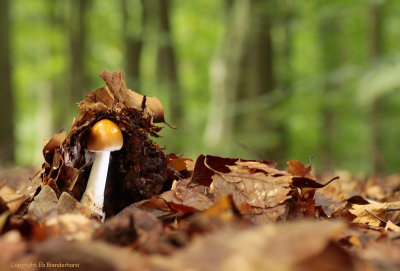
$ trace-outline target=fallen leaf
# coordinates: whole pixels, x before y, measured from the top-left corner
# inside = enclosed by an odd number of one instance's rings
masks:
[[[87,241],[92,239],[92,235],[99,226],[99,223],[93,220],[89,220],[88,218],[83,215],[79,214],[64,214],[60,215],[56,214],[54,214],[45,217],[43,223],[45,232],[48,238],[51,237],[58,237],[58,238],[70,241]]]
[[[6,268],[0,270],[10,270],[10,265],[11,261],[18,259],[22,256],[21,255],[25,254],[28,248],[28,244],[24,241],[21,235],[18,231],[14,230],[13,231],[9,231],[3,234],[0,238],[0,260],[4,261],[6,264]]]
[[[299,161],[295,160],[291,160],[286,163],[289,165],[289,169],[286,171],[293,176],[304,177],[311,178],[311,179],[315,178],[311,175],[311,168],[312,170],[311,164],[307,167],[306,167]]]
[[[43,155],[45,159],[46,162],[50,163],[52,162],[54,153],[56,149],[57,148],[61,146],[66,137],[66,133],[64,132],[53,135],[53,136],[45,145],[43,149]]]
[[[45,185],[37,196],[35,197],[28,210],[28,214],[32,215],[35,219],[39,220],[43,219],[46,214],[55,209],[56,209],[58,200],[57,196],[53,189],[49,186]]]
[[[186,179],[178,182],[175,189],[170,190],[163,193],[159,195],[159,198],[163,199],[169,206],[177,212],[181,212],[183,214],[191,213],[205,210],[209,208],[213,203],[211,199],[206,196],[208,188],[199,186],[195,187],[189,187],[190,179]]]
[[[314,195],[315,205],[316,206],[321,206],[325,214],[329,217],[331,217],[332,213],[344,208],[345,207],[347,203],[342,190],[341,190],[340,186],[337,182],[336,185],[333,184],[316,190]]]
[[[400,231],[400,227],[392,222],[392,221],[389,220],[386,224],[385,229],[387,231],[391,231],[399,233]]]
[[[215,174],[213,177],[212,187],[217,197],[224,195],[232,195],[234,201],[237,207],[238,206],[245,202],[254,207],[265,208],[274,207],[282,203],[289,198],[291,180],[291,176],[283,176],[273,177],[264,171],[258,171],[253,162],[240,162],[240,161],[234,165],[228,165],[229,172],[222,172],[212,169]]]
[[[238,159],[224,158],[207,155],[208,156],[200,155],[197,159],[194,168],[193,174],[191,180],[191,184],[199,184],[205,186],[209,186],[213,182],[211,177],[215,174],[213,170],[221,172],[225,172],[225,173],[230,171],[227,165],[233,165]],[[206,159],[209,166],[209,168],[205,164]]]
[[[63,192],[58,200],[57,204],[55,208],[58,212],[60,215],[70,213],[79,213],[80,207],[81,209],[81,204],[76,199],[66,192]]]
[[[119,248],[99,241],[95,242],[81,241],[83,242],[73,242],[57,239],[51,239],[51,240],[38,244],[34,244],[31,248],[31,254],[36,258],[31,262],[40,262],[54,264],[67,264],[71,265],[67,267],[55,266],[51,269],[66,270],[74,269],[104,271],[131,270],[148,270],[138,256],[133,254],[129,249]]]
[[[352,222],[366,224],[370,226],[377,227],[379,227],[381,222],[380,220],[373,216],[374,215],[382,219],[384,219],[387,211],[387,203],[377,203],[373,204],[361,205],[353,204],[351,209],[349,211],[357,217]],[[373,215],[369,214],[372,213]],[[367,212],[369,211],[370,213]]]
[[[191,162],[193,162],[193,160],[189,158],[177,158],[173,159],[172,158],[169,162],[168,160],[168,166],[174,169],[179,172],[179,171],[188,170],[189,172],[190,168],[187,166],[189,165],[190,167]]]
[[[368,198],[379,201],[383,200],[385,198],[385,194],[384,189],[380,183],[380,180],[378,176],[373,176],[369,177],[365,185],[364,190],[364,195]]]
[[[6,212],[2,212],[0,215],[0,233],[2,233],[4,227],[10,214],[10,212],[8,211],[4,211]]]
[[[204,215],[211,218],[216,218],[220,219],[224,221],[233,221],[235,218],[235,211],[236,207],[234,206],[232,197],[230,196],[222,196],[217,199],[215,204],[208,209],[203,212],[203,216]]]
[[[319,255],[323,255],[330,246],[331,242],[346,229],[346,224],[338,221],[332,222],[325,221],[321,222],[300,221],[277,225],[270,224],[239,230],[235,228],[227,228],[193,240],[184,250],[177,251],[171,258],[159,257],[152,257],[153,269],[161,268],[165,270],[218,270],[222,271],[229,270],[296,270],[299,264],[309,261]],[[326,260],[325,266],[334,267],[337,262],[346,252],[341,248]],[[324,269],[328,270],[339,270],[337,269]]]
[[[350,236],[349,241],[350,244],[358,248],[362,248],[363,246],[363,245],[358,236],[352,235],[354,236]]]
[[[0,189],[0,197],[1,207],[2,211],[8,210],[11,214],[15,213],[28,197],[27,195],[22,195],[18,193],[15,189],[5,185],[1,188]]]
[[[131,204],[131,205],[125,208],[119,213],[116,215],[125,215],[126,213],[130,213],[134,211],[135,210],[143,210],[154,215],[155,217],[160,218],[167,217],[171,215],[177,213],[171,209],[168,204],[165,200],[158,197],[159,196],[157,196],[152,197],[152,198]]]

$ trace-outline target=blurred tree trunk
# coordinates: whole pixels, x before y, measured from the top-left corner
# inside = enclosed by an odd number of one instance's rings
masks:
[[[226,27],[226,32],[222,42],[213,60],[212,73],[211,107],[206,131],[205,138],[211,146],[230,141],[232,134],[252,140],[247,142],[239,142],[249,149],[252,154],[258,155],[262,159],[270,159],[279,160],[284,153],[283,127],[280,121],[269,116],[262,99],[266,97],[274,91],[276,84],[273,61],[273,48],[271,36],[271,8],[274,1],[250,0],[238,0],[228,2],[227,6]],[[244,110],[234,104],[249,104]],[[243,114],[238,113],[243,110]]]
[[[122,7],[123,21],[123,34],[125,46],[125,73],[128,87],[140,93],[140,66],[141,54],[143,43],[144,15],[143,0],[121,0]]]
[[[267,7],[268,1],[258,0],[251,0],[251,25],[245,43],[245,51],[244,66],[242,70],[242,82],[244,86],[242,96],[247,97],[249,96],[255,98],[263,94],[271,92],[275,87],[275,78],[273,68],[273,55],[271,35],[271,25]]]
[[[292,77],[293,69],[291,64],[292,56],[292,42],[293,44],[291,26],[294,15],[294,12],[290,0],[288,1],[284,1],[284,5],[282,14],[283,40],[282,48],[283,62],[285,72],[283,76],[281,84],[283,89],[286,93],[290,93],[292,88]]]
[[[240,119],[236,126],[246,132],[251,131],[255,140],[251,149],[257,149],[261,159],[266,159],[274,161],[279,161],[283,158],[285,150],[284,144],[283,125],[281,121],[271,116],[270,111],[265,109],[265,98],[270,96],[275,89],[276,83],[274,68],[274,53],[271,35],[272,27],[272,13],[271,13],[273,1],[257,0],[251,0],[250,28],[246,38],[245,49],[241,79],[241,84],[239,92],[239,100],[248,100],[253,106],[249,107],[249,112]]]
[[[283,129],[282,122],[270,115],[269,110],[265,110],[264,98],[269,96],[274,90],[276,86],[276,82],[274,70],[274,55],[271,34],[272,27],[271,23],[271,19],[273,7],[273,1],[257,0],[250,0],[251,7],[250,26],[245,41],[245,49],[242,70],[241,68],[240,85],[238,96],[238,101],[248,101],[252,105],[244,115],[237,119],[236,127],[240,131],[245,134],[249,132],[253,133],[253,142],[246,143],[253,149],[258,151],[259,158],[277,161],[281,159],[284,153],[283,138]]]
[[[14,161],[14,105],[12,91],[11,75],[10,52],[10,24],[11,26],[10,17],[10,8],[8,0],[0,1],[0,36],[2,37],[0,45],[0,79],[2,91],[2,96],[0,100],[0,114],[2,123],[2,127],[0,130],[0,166],[11,165]]]
[[[332,160],[334,152],[333,148],[335,119],[334,116],[334,109],[330,103],[333,92],[339,89],[338,83],[334,81],[330,75],[339,67],[342,61],[341,57],[340,36],[340,26],[338,18],[337,18],[332,15],[328,17],[324,17],[319,26],[319,34],[321,51],[323,75],[324,75],[324,96],[322,112],[322,141],[321,145],[322,159],[325,170],[332,170],[333,165]]]
[[[383,19],[381,15],[382,8],[382,4],[373,2],[369,7],[367,19],[368,21],[368,28],[369,52],[370,59],[371,65],[374,65],[379,59],[382,55],[382,42],[383,38],[382,31],[382,23]],[[379,135],[381,130],[379,124],[381,108],[381,104],[382,102],[380,96],[373,101],[369,114],[371,133],[371,154],[373,170],[373,173],[382,173],[383,170],[385,170],[385,163],[384,158],[381,152],[381,144]]]
[[[182,93],[180,87],[175,53],[173,45],[170,23],[170,18],[171,0],[158,0],[158,21],[159,37],[157,55],[157,78],[160,85],[170,97],[170,105],[171,119],[172,123],[179,125],[181,121],[183,114]]]
[[[234,117],[232,107],[236,100],[239,89],[239,79],[243,68],[242,65],[245,49],[245,39],[250,27],[251,6],[251,2],[247,0],[225,0],[225,15],[224,19],[225,31],[223,36],[212,60],[210,71],[210,83],[211,95],[209,115],[204,137],[205,142],[211,147],[219,145],[225,148],[225,151],[230,148],[233,133]]]
[[[289,0],[287,1],[281,1],[282,8],[280,16],[281,18],[281,25],[283,36],[282,44],[278,45],[278,46],[282,47],[280,53],[282,57],[282,63],[283,71],[279,78],[279,87],[280,87],[284,97],[284,101],[288,100],[293,90],[293,72],[292,61],[293,53],[292,55],[293,47],[292,49],[293,40],[292,25],[293,19],[295,15],[293,3]],[[287,119],[281,117],[279,125],[277,129],[279,137],[279,144],[276,146],[280,148],[280,153],[277,153],[276,160],[274,161],[281,162],[288,162],[282,160],[287,157],[288,152],[290,143]]]
[[[86,76],[85,75],[85,44],[86,30],[85,19],[88,6],[90,0],[70,0],[71,8],[69,27],[69,38],[70,60],[70,70],[69,87],[70,101],[69,105],[74,105],[84,98],[86,84],[85,83]],[[74,106],[68,110],[73,116],[77,106]]]
[[[70,87],[68,82],[58,80],[56,76],[52,76],[50,81],[51,87],[49,97],[51,109],[52,126],[50,128],[52,133],[56,132],[53,130],[54,126],[57,132],[61,130],[66,124],[70,124],[72,120],[67,118],[70,107],[69,103],[70,99]],[[50,0],[48,6],[48,22],[52,29],[58,32],[66,32],[66,16],[61,11],[68,10],[69,6],[69,3],[56,0]],[[60,54],[60,50],[55,43],[53,34],[49,37],[50,41],[49,56],[54,62],[54,54]],[[66,43],[65,49],[61,53],[67,62],[69,57],[64,55],[68,54],[68,45]],[[63,74],[69,72],[69,67],[65,67],[63,73]],[[65,40],[68,42],[69,36],[65,36]]]

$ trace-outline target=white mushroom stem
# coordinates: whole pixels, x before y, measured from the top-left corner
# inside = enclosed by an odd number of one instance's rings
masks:
[[[100,152],[95,152],[95,156],[91,171],[87,185],[86,189],[82,197],[81,202],[84,205],[88,207],[94,212],[102,216],[102,221],[104,221],[105,215],[103,211],[104,199],[104,194],[107,176],[109,162],[110,156],[110,151],[98,151]]]

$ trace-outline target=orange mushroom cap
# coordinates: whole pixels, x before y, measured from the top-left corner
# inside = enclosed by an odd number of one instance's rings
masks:
[[[123,138],[122,133],[118,126],[113,122],[107,119],[103,119],[98,122],[91,128],[91,132],[88,140],[87,147],[89,151],[113,151],[120,150],[123,145]]]

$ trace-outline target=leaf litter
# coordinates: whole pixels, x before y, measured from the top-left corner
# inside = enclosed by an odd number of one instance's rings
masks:
[[[201,155],[195,160],[175,154],[164,154],[165,148],[152,141],[151,137],[157,137],[162,128],[157,122],[176,128],[165,121],[162,103],[155,97],[148,97],[127,89],[123,71],[111,72],[105,70],[100,75],[107,85],[90,93],[78,104],[79,112],[69,132],[56,134],[45,145],[43,151],[44,162],[41,169],[34,177],[17,188],[3,182],[0,186],[0,249],[7,252],[0,254],[0,270],[11,270],[10,262],[21,264],[44,262],[63,263],[78,263],[83,270],[398,270],[400,266],[400,205],[399,198],[400,176],[390,176],[385,179],[375,176],[365,180],[338,173],[341,178],[329,176],[313,176],[311,163],[306,167],[300,161],[290,160],[286,170],[277,169],[275,162]],[[80,201],[88,180],[93,158],[86,148],[89,131],[93,124],[104,117],[115,122],[123,132],[125,145],[122,150],[112,154],[105,193],[106,220],[102,224]]]

